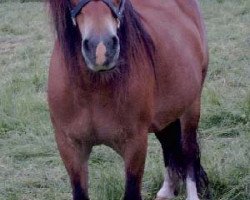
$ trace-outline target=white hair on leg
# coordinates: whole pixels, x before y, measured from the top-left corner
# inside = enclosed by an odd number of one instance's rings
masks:
[[[157,196],[156,200],[166,200],[171,199],[175,197],[174,193],[175,189],[175,184],[173,178],[174,177],[171,177],[168,169],[166,167],[164,182],[161,188],[157,194]]]
[[[194,176],[193,169],[191,169],[189,168],[187,172],[186,185],[187,195],[187,199],[185,200],[199,200],[198,194],[197,191],[196,182]]]

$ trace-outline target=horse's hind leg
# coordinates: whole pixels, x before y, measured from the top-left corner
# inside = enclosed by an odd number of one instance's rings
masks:
[[[73,200],[89,200],[88,195],[88,161],[89,156],[91,149],[91,147],[84,146],[76,141],[73,141],[62,132],[56,132],[56,139],[59,151],[67,171],[70,177],[72,189]]]
[[[198,196],[197,191],[201,192],[201,189],[206,189],[208,182],[207,176],[200,163],[200,158],[199,147],[197,141],[197,129],[199,120],[200,112],[200,102],[196,101],[180,118],[161,131],[156,134],[162,146],[165,165],[167,169],[166,170],[164,183],[157,195],[157,200],[163,200],[170,199],[174,197],[175,188],[174,186],[176,182],[175,178],[176,176],[185,180],[186,181],[187,195],[187,200],[199,200]],[[209,198],[209,193],[207,193],[207,198]]]
[[[182,143],[182,150],[184,165],[183,165],[185,172],[186,185],[187,193],[187,200],[199,200],[198,196],[197,191],[201,192],[203,189],[207,189],[208,184],[208,180],[207,176],[200,163],[200,155],[199,146],[197,142],[197,129],[199,121],[200,111],[200,101],[197,101],[182,115],[181,120]],[[207,198],[209,198],[209,194],[207,192]]]
[[[181,147],[181,130],[180,121],[179,119],[167,126],[166,128],[159,132],[155,133],[156,136],[160,142],[162,147],[163,153],[164,163],[166,168],[164,182],[161,188],[157,194],[157,200],[166,200],[174,198],[175,196],[176,187],[178,183],[178,177],[182,172],[181,165],[182,167],[181,160],[182,156]]]

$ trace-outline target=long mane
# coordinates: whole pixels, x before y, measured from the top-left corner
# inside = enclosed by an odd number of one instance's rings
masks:
[[[121,50],[118,62],[116,67],[118,72],[114,75],[105,77],[105,81],[110,78],[114,83],[116,79],[121,80],[129,75],[131,64],[132,62],[140,66],[142,59],[146,60],[150,66],[152,66],[152,71],[154,74],[154,57],[155,49],[154,44],[150,36],[145,29],[140,19],[140,15],[134,9],[130,1],[126,0],[123,16],[124,15],[121,21],[121,25],[118,31],[118,36],[120,40],[120,48]],[[70,12],[67,0],[48,0],[49,2],[51,14],[54,24],[56,32],[57,38],[64,54],[65,60],[72,77],[79,76],[83,70],[81,65],[79,61],[83,59],[80,53],[81,51],[81,37],[79,29],[74,26],[71,19]],[[95,79],[95,83],[96,82],[104,81],[102,75],[97,75],[96,72],[94,76],[92,73],[91,77]]]

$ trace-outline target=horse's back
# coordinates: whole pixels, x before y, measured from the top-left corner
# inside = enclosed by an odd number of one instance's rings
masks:
[[[203,20],[200,11],[198,3],[196,0],[188,0],[184,1],[180,0],[147,0],[143,1],[137,0],[133,0],[132,2],[135,8],[140,15],[144,26],[151,36],[154,42],[156,50],[155,65],[157,86],[155,98],[155,116],[153,120],[152,125],[156,130],[164,128],[164,126],[182,115],[182,113],[190,107],[200,96],[201,91],[208,64],[208,52]]]
[[[197,0],[156,0],[132,0],[132,3],[137,12],[140,14],[142,21],[147,30],[153,38],[157,48],[161,44],[165,44],[165,53],[168,53],[168,50],[172,51],[177,48],[183,49],[183,42],[189,42],[189,48],[196,43],[196,48],[200,48],[202,54],[203,64],[206,65],[208,61],[208,53],[206,37],[203,19],[200,10]],[[165,39],[166,43],[161,39]]]

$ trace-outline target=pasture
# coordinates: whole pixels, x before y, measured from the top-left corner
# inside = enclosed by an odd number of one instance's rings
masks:
[[[54,38],[53,32],[45,5],[40,2],[27,2],[0,0],[0,200],[66,200],[71,198],[71,190],[67,175],[57,150],[50,121],[46,99],[46,87],[48,66]],[[202,158],[202,162],[208,174],[213,200],[250,200],[250,61],[250,0],[200,0],[207,28],[208,39],[210,50],[210,66],[203,93],[202,114],[199,132]],[[92,153],[89,165],[90,175],[90,194],[91,200],[121,200],[124,188],[123,173],[123,163],[119,156],[107,147],[95,147]],[[163,179],[163,162],[160,145],[152,133],[149,138],[149,146],[143,182],[143,196],[145,200],[152,200],[160,187]],[[176,199],[183,200],[185,196],[181,196]],[[185,191],[181,189],[181,194]]]

